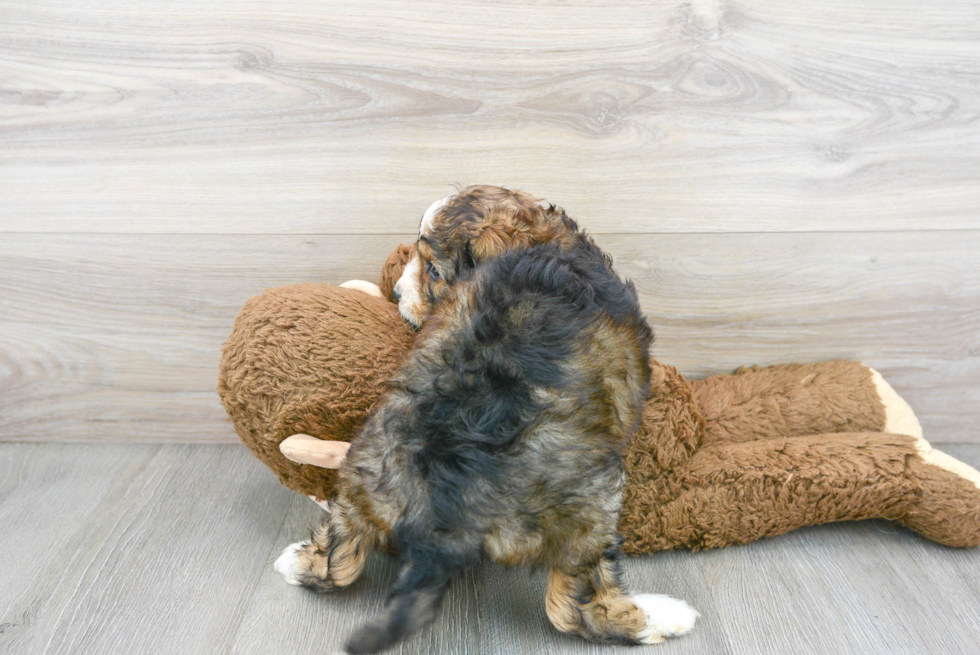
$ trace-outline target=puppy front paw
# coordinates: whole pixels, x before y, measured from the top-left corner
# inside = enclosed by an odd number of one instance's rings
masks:
[[[311,544],[310,540],[291,544],[287,547],[277,559],[274,564],[275,570],[284,578],[286,582],[292,585],[302,585],[300,555]]]
[[[333,591],[336,586],[329,573],[329,560],[326,552],[308,540],[289,545],[275,561],[274,568],[284,579],[288,584],[302,586],[318,592],[326,592]]]

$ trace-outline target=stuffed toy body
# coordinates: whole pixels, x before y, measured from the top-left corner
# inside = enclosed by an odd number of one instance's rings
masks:
[[[642,423],[623,454],[627,478],[620,525],[625,552],[635,554],[675,548],[721,547],[784,533],[802,526],[845,520],[885,517],[943,545],[962,547],[980,545],[980,472],[929,446],[911,409],[877,372],[859,363],[842,361],[740,369],[733,374],[686,381],[674,368],[652,360],[652,383]],[[387,259],[379,287],[361,281],[344,285],[304,284],[273,289],[247,301],[222,352],[219,393],[241,439],[290,488],[323,502],[330,499],[347,447],[410,348],[415,332],[403,321],[389,295],[411,251],[404,246]]]

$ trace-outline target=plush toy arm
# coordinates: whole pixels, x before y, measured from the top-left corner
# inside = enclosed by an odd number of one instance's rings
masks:
[[[342,464],[351,445],[347,442],[322,440],[306,434],[296,434],[285,439],[279,445],[280,450],[285,457],[294,462],[316,466],[329,469],[338,469]]]

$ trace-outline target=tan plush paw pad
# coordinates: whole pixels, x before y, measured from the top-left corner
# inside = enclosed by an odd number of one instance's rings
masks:
[[[886,423],[882,431],[891,434],[907,435],[922,439],[923,435],[921,426],[911,407],[907,403],[882,376],[878,371],[869,367],[874,385],[885,409]]]
[[[933,448],[924,438],[920,423],[909,405],[876,370],[869,368],[878,394],[884,406],[886,415],[886,424],[883,431],[887,433],[912,436],[915,440],[915,448],[921,458],[927,463],[955,474],[971,482],[980,490],[980,472],[947,454]]]

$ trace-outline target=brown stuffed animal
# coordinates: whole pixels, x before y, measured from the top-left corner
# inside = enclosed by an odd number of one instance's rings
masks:
[[[733,374],[686,381],[674,368],[652,360],[652,385],[641,426],[624,453],[627,477],[621,523],[627,554],[684,547],[698,549],[744,543],[807,525],[868,518],[888,518],[940,544],[962,547],[980,545],[980,472],[929,446],[911,409],[876,371],[854,361],[739,369]],[[278,475],[282,483],[321,502],[330,498],[349,442],[384,390],[412,343],[414,331],[403,322],[389,294],[412,250],[404,245],[386,261],[379,287],[361,281],[343,285],[305,284],[269,290],[245,303],[222,354],[218,392],[243,442]]]

